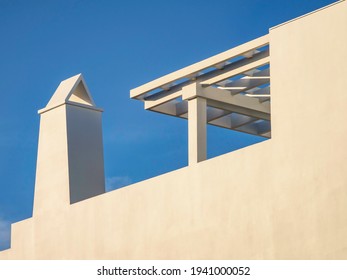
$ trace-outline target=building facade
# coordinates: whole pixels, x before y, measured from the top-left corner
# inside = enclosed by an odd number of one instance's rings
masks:
[[[189,133],[189,166],[121,189],[105,193],[104,188],[103,153],[101,133],[101,109],[97,108],[80,74],[62,82],[46,107],[40,111],[41,119],[33,217],[12,225],[11,249],[0,252],[0,259],[347,259],[347,126],[343,121],[347,116],[347,1],[341,1],[270,29],[269,34],[206,60],[173,73],[133,90],[130,97],[144,101],[146,109],[188,119]],[[267,141],[211,159],[206,160],[206,123],[268,137]],[[169,84],[182,78],[186,79],[174,87]],[[216,69],[211,72],[203,72],[212,66]],[[159,87],[163,92],[150,94]]]

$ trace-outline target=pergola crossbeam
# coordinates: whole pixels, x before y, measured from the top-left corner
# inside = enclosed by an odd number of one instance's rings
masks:
[[[207,110],[207,123],[211,122],[212,121],[220,118],[230,114],[231,112],[226,110],[218,109],[219,108],[208,107]]]
[[[232,69],[230,69],[226,67],[222,70],[219,70],[224,72],[219,75],[215,76],[211,78],[205,79],[200,83],[205,86],[210,86],[217,83],[230,78],[231,77],[238,75],[255,68],[260,67],[269,63],[269,59],[268,52],[262,52],[258,54],[247,60],[253,60],[253,62],[247,63],[247,61],[240,61],[236,67],[229,67]]]
[[[175,85],[171,87],[153,94],[144,98],[145,101],[155,101],[160,99],[164,100],[168,100],[173,99],[176,93],[186,86],[195,83],[199,83],[204,86],[208,85],[209,81],[212,79],[220,77],[218,82],[220,82],[234,76],[238,75],[251,69],[255,68],[264,64],[263,58],[268,62],[268,51],[263,51],[265,52],[260,53],[249,59],[244,59],[230,64],[226,66],[221,70],[215,70],[202,75],[198,77],[194,80],[188,80],[179,84]],[[243,87],[247,87],[247,84],[251,83],[255,83],[254,86],[250,84],[249,88],[255,87],[261,84],[268,82],[268,80],[257,79],[261,83],[256,84],[258,82],[251,82],[253,79],[245,78],[241,86],[244,91]],[[172,98],[168,96],[174,96]],[[156,104],[155,102],[151,104]],[[251,63],[255,63],[254,65]]]
[[[207,105],[211,107],[217,108],[225,111],[237,113],[253,117],[260,119],[270,120],[270,109],[268,105],[260,102],[258,99],[249,97],[242,95],[237,95],[233,96],[222,90],[215,88],[203,88],[199,95],[207,100]],[[177,105],[183,103],[183,101],[172,100],[169,102],[145,101],[145,108],[150,109],[154,111],[158,111],[172,115],[180,116],[185,113],[187,109],[187,105]],[[178,108],[176,113],[173,108]],[[185,98],[189,99],[189,96]],[[162,106],[166,104],[168,106]],[[171,107],[170,104],[174,104]],[[179,96],[182,94],[181,92]]]
[[[253,89],[253,88],[266,84],[270,82],[270,78],[265,78],[251,79],[244,78],[225,84],[226,85],[222,87],[217,87],[220,89],[228,90],[231,94],[236,94]]]
[[[234,130],[237,130],[243,132],[244,132],[257,135],[262,135],[270,131],[271,127],[270,128],[270,123],[267,121],[263,121],[259,122],[253,122],[239,127]]]
[[[231,49],[219,54],[206,59],[202,61],[189,66],[174,72],[152,81],[136,88],[130,91],[130,98],[136,98],[155,89],[162,87],[164,85],[170,84],[180,79],[189,77],[214,65],[218,65],[248,52],[262,47],[268,44],[269,40],[269,35],[266,35]]]
[[[225,110],[259,118],[269,120],[270,118],[270,110],[256,99],[248,97],[241,95],[237,95],[233,96],[222,90],[215,88],[210,87],[203,89],[203,93],[202,96],[206,98],[208,105],[214,107]]]

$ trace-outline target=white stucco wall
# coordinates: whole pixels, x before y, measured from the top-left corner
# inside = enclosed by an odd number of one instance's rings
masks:
[[[347,117],[347,52],[347,2],[342,2],[270,30],[272,139],[267,141],[135,184],[70,205],[59,200],[51,206],[54,211],[42,212],[30,219],[14,224],[12,232],[12,248],[0,253],[0,258],[28,259],[347,259],[347,154],[347,126],[344,122]]]

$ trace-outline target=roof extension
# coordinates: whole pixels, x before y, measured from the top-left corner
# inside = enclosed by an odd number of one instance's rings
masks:
[[[251,41],[164,76],[131,90],[130,97],[144,102],[145,109],[182,118],[188,118],[188,101],[194,98],[199,97],[206,99],[206,123],[217,126],[269,138],[271,137],[270,114],[270,70],[269,39],[266,35]]]

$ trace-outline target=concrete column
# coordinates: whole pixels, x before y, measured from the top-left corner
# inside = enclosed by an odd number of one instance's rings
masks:
[[[206,122],[207,118],[206,105],[206,99],[201,97],[195,97],[195,98],[188,100],[188,157],[189,165],[195,164],[206,159],[207,155],[207,143]]]

